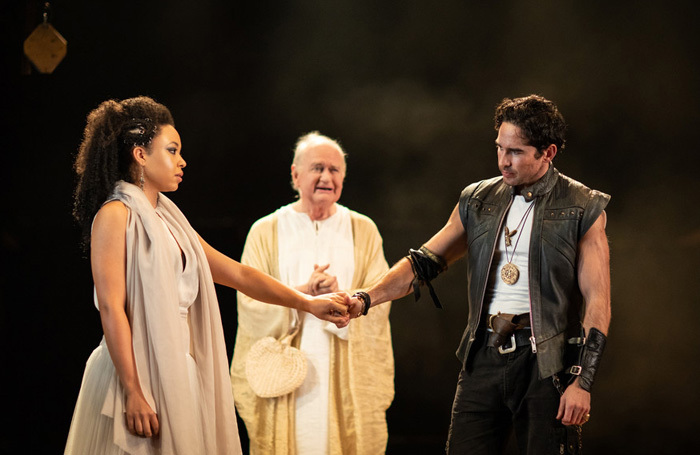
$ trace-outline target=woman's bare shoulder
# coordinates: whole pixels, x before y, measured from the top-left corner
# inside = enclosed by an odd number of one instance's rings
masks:
[[[93,225],[93,235],[97,230],[102,231],[110,231],[113,229],[123,230],[126,224],[128,213],[128,209],[124,203],[118,200],[114,200],[104,204],[96,214]]]

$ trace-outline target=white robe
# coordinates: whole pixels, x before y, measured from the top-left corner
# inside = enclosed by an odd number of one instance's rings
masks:
[[[279,262],[281,281],[289,286],[298,286],[307,282],[316,265],[330,265],[326,272],[337,277],[339,289],[348,289],[351,285],[354,269],[354,251],[350,211],[337,203],[335,213],[326,219],[319,221],[311,220],[306,213],[294,211],[293,205],[287,205],[278,211]],[[296,392],[295,426],[297,450],[301,455],[326,455],[328,451],[328,430],[331,336],[337,336],[347,341],[348,327],[338,329],[334,324],[320,320],[307,313],[301,313],[303,327],[299,342],[299,348],[307,358],[308,371],[305,380]]]

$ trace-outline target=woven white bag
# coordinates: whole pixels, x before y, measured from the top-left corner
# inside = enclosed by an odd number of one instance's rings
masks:
[[[292,340],[299,330],[297,324],[292,332],[279,340],[273,337],[265,337],[254,343],[246,357],[246,376],[251,387],[255,394],[263,398],[268,398],[286,395],[297,389],[303,382],[307,373],[307,361],[305,355],[298,349],[290,345]]]

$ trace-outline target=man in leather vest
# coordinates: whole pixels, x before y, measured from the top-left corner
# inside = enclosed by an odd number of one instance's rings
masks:
[[[402,297],[413,290],[418,298],[421,284],[427,284],[436,305],[440,304],[429,282],[456,260],[467,256],[469,320],[457,353],[463,365],[457,385],[447,446],[447,454],[485,454],[502,453],[512,430],[522,454],[580,453],[582,425],[589,419],[592,382],[604,348],[610,320],[610,277],[605,208],[610,197],[559,173],[551,163],[565,144],[565,123],[555,104],[539,96],[532,95],[522,98],[504,99],[495,111],[496,150],[501,176],[467,185],[445,226],[418,250],[398,262],[376,285],[353,296],[350,307],[351,317],[360,317],[375,305]]]

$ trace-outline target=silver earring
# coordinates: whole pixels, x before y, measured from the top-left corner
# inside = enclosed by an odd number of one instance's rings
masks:
[[[144,186],[145,182],[144,177],[144,169],[142,165],[140,172],[139,185],[142,191],[144,190]]]

